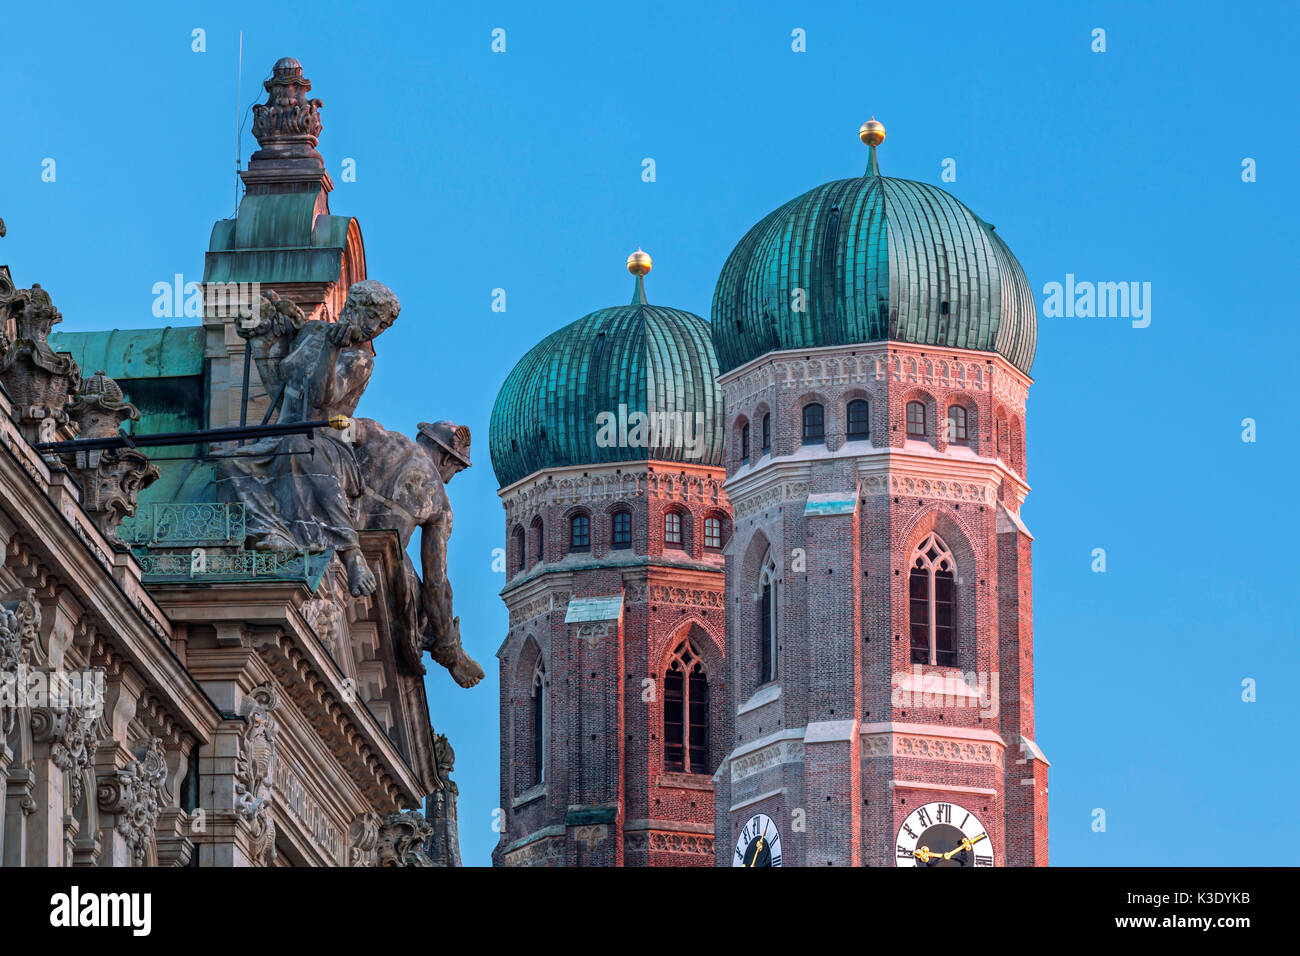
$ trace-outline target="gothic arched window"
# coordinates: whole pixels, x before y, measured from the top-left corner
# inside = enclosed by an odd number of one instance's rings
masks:
[[[813,444],[824,441],[824,410],[822,405],[817,403],[811,403],[803,407],[802,416],[802,440],[804,444]]]
[[[762,418],[761,423],[761,451],[765,453],[769,452],[771,447],[770,422],[770,413],[765,413]]]
[[[740,435],[740,456],[742,463],[748,463],[750,455],[750,425],[746,423],[742,425]]]
[[[540,784],[544,782],[546,765],[546,735],[545,728],[547,716],[545,671],[540,654],[532,675],[531,697],[532,755],[533,783]]]
[[[906,409],[907,427],[907,433],[909,437],[925,438],[927,433],[925,404],[918,401],[908,402]]]
[[[961,405],[951,405],[948,410],[948,429],[947,442],[952,443],[963,443],[967,441],[967,410]]]
[[[777,587],[776,566],[770,550],[764,559],[759,579],[759,615],[759,684],[766,684],[776,679],[777,671]]]
[[[955,667],[957,654],[955,619],[955,564],[950,551],[937,534],[929,533],[911,554],[909,578],[909,604],[911,663]]]
[[[585,514],[575,514],[570,521],[571,534],[570,539],[570,551],[579,552],[590,550],[590,517]]]
[[[847,440],[861,440],[869,437],[869,409],[867,401],[860,399],[849,402],[847,409]]]
[[[669,662],[664,681],[664,770],[671,772],[708,773],[708,733],[709,709],[707,672],[704,663],[688,639],[678,646]]]

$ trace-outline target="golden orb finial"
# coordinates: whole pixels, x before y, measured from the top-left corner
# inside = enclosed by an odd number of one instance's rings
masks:
[[[873,117],[869,121],[865,123],[860,127],[859,134],[860,140],[865,144],[873,147],[878,145],[883,142],[886,136],[886,131],[884,126]]]
[[[639,277],[647,274],[651,271],[652,265],[652,260],[650,255],[639,249],[630,255],[627,260],[627,268],[630,273]]]

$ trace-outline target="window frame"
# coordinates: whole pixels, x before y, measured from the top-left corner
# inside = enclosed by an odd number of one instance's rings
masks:
[[[968,411],[964,405],[957,403],[949,404],[947,417],[948,427],[947,444],[966,444],[969,439],[969,431],[968,426],[969,416]]]
[[[907,438],[924,439],[928,438],[928,412],[925,402],[917,400],[911,400],[906,403],[905,413],[907,434]],[[913,409],[919,410],[919,419],[920,431],[915,431],[913,427],[914,422]]]
[[[611,525],[610,546],[611,550],[627,550],[632,548],[632,518],[630,510],[623,507],[614,511],[611,516]],[[620,523],[627,525],[621,532],[626,535],[624,539],[620,539]]]
[[[571,516],[569,520],[570,527],[569,546],[569,553],[585,553],[591,550],[591,516],[583,511]],[[581,521],[583,529],[582,536],[583,540],[579,542],[578,525]]]
[[[912,664],[953,667],[958,666],[959,637],[957,615],[958,602],[956,562],[950,549],[938,534],[932,531],[927,534],[913,550],[908,561],[909,641],[909,659]],[[924,620],[917,621],[917,605],[924,606]],[[924,639],[924,646],[918,646],[918,632]],[[923,594],[917,595],[917,584],[922,585]],[[941,599],[941,591],[947,595]]]
[[[663,543],[665,547],[685,550],[685,536],[683,515],[680,510],[673,508],[664,512],[663,531]]]
[[[774,682],[778,677],[778,614],[779,610],[777,568],[770,549],[762,562],[758,584],[758,632],[759,648],[758,667],[759,687]]]
[[[671,656],[664,670],[663,735],[662,757],[664,771],[707,776],[710,762],[710,693],[707,664],[688,637],[680,643]],[[674,708],[677,712],[675,721],[670,720]]]
[[[707,515],[704,519],[704,532],[703,543],[706,550],[715,551],[721,551],[723,544],[723,525],[721,517],[717,515]],[[717,543],[710,543],[710,538],[715,538]],[[717,533],[711,535],[711,529]]]
[[[819,402],[809,402],[802,407],[801,414],[801,427],[802,445],[824,444],[826,436],[825,417],[825,407]],[[810,434],[810,414],[815,408],[817,416],[816,426],[817,434]]]
[[[846,441],[853,441],[868,440],[870,436],[870,409],[869,402],[863,398],[856,398],[849,401],[846,406]],[[854,410],[860,406],[862,411],[861,418],[862,430],[854,432]]]

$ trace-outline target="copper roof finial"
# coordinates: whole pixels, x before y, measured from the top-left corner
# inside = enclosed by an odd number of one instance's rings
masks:
[[[653,264],[650,255],[639,248],[629,256],[626,263],[628,271],[636,277],[636,288],[631,305],[648,305],[644,288],[644,276],[650,272]]]

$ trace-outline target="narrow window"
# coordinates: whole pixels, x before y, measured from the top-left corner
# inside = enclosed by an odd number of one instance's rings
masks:
[[[663,542],[667,545],[672,545],[676,548],[681,548],[681,511],[666,511],[663,516]]]
[[[813,403],[803,407],[802,418],[802,438],[803,444],[813,444],[824,441],[824,410],[821,404]]]
[[[590,551],[590,517],[584,514],[578,514],[571,517],[571,528],[570,551],[577,552]]]
[[[766,413],[762,416],[761,425],[761,451],[767,454],[770,450],[770,414]]]
[[[631,547],[631,513],[626,511],[618,511],[613,514],[611,546],[612,549],[627,549]]]
[[[741,427],[740,443],[740,451],[742,463],[748,463],[750,455],[750,425],[746,423]]]
[[[704,544],[706,548],[716,550],[721,549],[722,543],[721,521],[718,517],[710,516],[705,519],[704,526]]]
[[[909,580],[910,651],[912,663],[955,667],[957,642],[955,622],[955,566],[949,549],[937,535],[930,533],[912,553]]]
[[[967,411],[962,405],[951,405],[948,411],[948,443],[965,443],[967,439]]]
[[[861,440],[869,437],[869,427],[868,402],[860,399],[849,402],[847,410],[847,440]]]
[[[770,552],[764,562],[759,581],[759,684],[765,684],[775,680],[777,655],[776,640],[776,605],[777,599],[776,576],[776,566]]]
[[[532,745],[532,758],[533,784],[540,784],[544,782],[546,765],[545,728],[546,721],[545,686],[545,672],[540,657],[533,672],[531,693]]]
[[[664,683],[664,769],[670,772],[708,773],[708,724],[709,710],[707,673],[701,659],[689,640],[678,646],[668,666]]]
[[[514,573],[522,571],[525,565],[525,534],[523,528],[517,526],[512,533],[511,562]]]
[[[532,523],[532,529],[534,544],[533,562],[539,563],[544,560],[545,539],[544,534],[544,525],[541,518],[537,516]]]
[[[909,437],[918,437],[923,438],[927,435],[925,405],[921,402],[908,402],[906,411],[907,419],[907,433]]]

